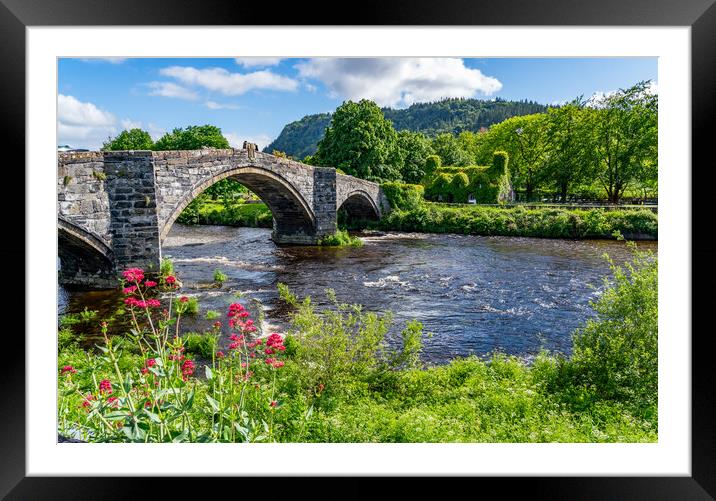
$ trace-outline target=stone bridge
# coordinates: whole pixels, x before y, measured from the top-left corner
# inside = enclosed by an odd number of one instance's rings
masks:
[[[58,153],[58,242],[61,283],[100,287],[114,287],[118,271],[133,266],[157,270],[160,262],[162,243],[182,210],[205,189],[223,178],[234,178],[259,196],[273,214],[273,240],[279,244],[315,245],[320,238],[336,231],[337,211],[343,208],[351,218],[378,219],[391,208],[378,184],[337,173],[333,168],[311,166],[273,155],[246,149],[204,149],[188,151],[125,151]]]

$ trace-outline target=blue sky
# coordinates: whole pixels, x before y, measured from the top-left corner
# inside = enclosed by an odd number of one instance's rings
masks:
[[[98,149],[104,140],[126,128],[139,127],[149,131],[155,139],[176,127],[209,124],[219,126],[234,147],[246,140],[257,142],[261,148],[278,136],[284,125],[308,114],[332,111],[346,99],[370,98],[382,106],[404,108],[413,103],[437,100],[446,97],[526,99],[546,104],[562,103],[581,95],[586,97],[627,87],[641,80],[657,81],[657,58],[516,58],[467,59],[451,58],[324,58],[302,59],[257,58],[125,59],[121,58],[65,59],[58,61],[58,143],[78,148]]]

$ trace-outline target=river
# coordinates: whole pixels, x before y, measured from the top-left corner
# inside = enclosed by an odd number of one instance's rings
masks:
[[[595,299],[603,288],[602,277],[609,274],[609,265],[602,255],[607,252],[618,264],[630,256],[624,243],[612,241],[577,241],[527,238],[397,233],[362,237],[364,246],[343,248],[279,247],[270,240],[270,230],[216,226],[184,226],[176,224],[164,242],[163,255],[172,259],[177,276],[183,281],[183,293],[200,297],[201,315],[185,326],[194,331],[212,324],[202,316],[209,309],[221,311],[224,317],[228,304],[237,300],[234,294],[242,291],[244,304],[258,299],[265,316],[265,330],[285,331],[289,313],[278,299],[276,284],[283,281],[299,298],[308,295],[319,308],[330,304],[323,291],[332,287],[339,301],[362,304],[366,310],[379,312],[390,310],[396,317],[392,337],[411,319],[420,319],[430,337],[425,337],[422,358],[427,363],[444,363],[456,356],[483,355],[496,351],[517,355],[528,360],[542,348],[570,354],[571,332],[593,314],[588,301]],[[119,299],[116,291],[72,291],[59,287],[59,313],[82,311],[85,306],[106,313]],[[216,267],[229,276],[221,289],[210,288]],[[657,242],[642,242],[639,247],[657,250]]]

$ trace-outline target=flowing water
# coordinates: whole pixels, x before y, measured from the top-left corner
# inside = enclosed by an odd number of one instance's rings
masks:
[[[270,230],[216,226],[184,226],[176,224],[163,244],[163,255],[172,259],[185,294],[199,296],[201,310],[196,319],[185,324],[186,329],[201,330],[213,322],[202,318],[206,310],[219,310],[224,318],[228,304],[236,301],[235,292],[243,292],[242,303],[259,305],[264,315],[265,331],[286,329],[289,313],[278,298],[277,283],[285,283],[298,297],[310,296],[319,309],[331,305],[324,292],[328,287],[334,290],[338,301],[364,305],[366,310],[380,312],[391,310],[394,314],[393,338],[410,318],[422,321],[425,332],[433,335],[424,338],[423,361],[441,364],[456,356],[484,355],[498,350],[528,359],[542,348],[569,354],[572,331],[593,314],[588,301],[595,299],[603,286],[602,277],[609,274],[609,265],[602,255],[607,252],[618,264],[630,256],[624,243],[612,241],[577,241],[525,238],[399,233],[362,237],[364,246],[355,248],[278,247],[270,240]],[[116,291],[71,291],[59,287],[59,313],[80,311],[85,307],[105,313],[111,310],[119,299]],[[229,277],[221,289],[211,287],[215,268],[220,269]],[[657,250],[657,242],[643,242],[639,247]]]

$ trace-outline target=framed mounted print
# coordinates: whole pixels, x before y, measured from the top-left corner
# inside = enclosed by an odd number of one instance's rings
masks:
[[[404,476],[525,477],[562,497],[705,498],[714,493],[712,407],[709,403],[706,332],[692,327],[701,301],[691,269],[707,270],[713,249],[696,238],[709,209],[693,210],[709,182],[691,180],[705,149],[705,124],[712,106],[715,7],[695,2],[660,6],[492,6],[490,12],[450,5],[427,17],[375,6],[381,26],[365,26],[368,9],[359,9],[352,25],[264,25],[256,10],[225,18],[208,8],[197,15],[189,5],[152,2],[138,20],[110,5],[111,19],[79,1],[60,12],[40,2],[4,6],[7,79],[2,84],[12,124],[24,120],[26,135],[8,135],[11,144],[25,144],[27,212],[25,365],[8,378],[6,444],[16,452],[3,456],[8,499],[79,497],[79,481],[52,476]],[[122,483],[94,481],[92,495],[121,496]]]

